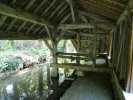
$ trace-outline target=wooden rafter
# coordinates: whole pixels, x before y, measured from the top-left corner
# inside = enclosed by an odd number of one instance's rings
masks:
[[[16,18],[22,20],[28,21],[36,24],[45,26],[46,25],[50,27],[54,27],[52,26],[54,25],[49,22],[45,20],[34,15],[34,16],[31,14],[25,12],[19,11],[10,7],[5,5],[1,3],[0,4],[0,13],[4,15]]]
[[[108,12],[107,11],[105,12],[97,8],[95,8],[91,6],[90,6],[87,4],[83,2],[78,2],[80,6],[80,9],[83,8],[87,10],[88,11],[90,11],[99,15],[106,17],[110,19],[117,20],[118,16],[119,15],[116,16],[115,14],[115,16]]]
[[[110,9],[109,7],[105,7],[105,4],[103,7],[103,3],[95,2],[93,1],[95,0],[91,1],[88,1],[88,2],[84,0],[80,0],[81,3],[86,4],[90,7],[92,8],[101,10],[101,11],[109,13],[115,16],[119,16],[119,12],[118,14],[117,10],[113,10],[112,8]],[[118,9],[118,8],[117,7],[117,9]]]
[[[54,16],[57,12],[57,10],[58,12],[61,8],[65,3],[66,2],[61,2],[59,6],[58,4],[58,7],[52,12],[53,13],[48,16],[48,20],[49,20],[54,17]]]

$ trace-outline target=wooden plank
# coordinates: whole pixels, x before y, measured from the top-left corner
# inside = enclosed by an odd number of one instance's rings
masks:
[[[100,67],[102,68],[98,67],[92,67],[92,65],[88,66],[90,65],[86,66],[88,65],[83,65],[69,64],[52,64],[51,62],[50,67],[57,68],[59,68],[72,69],[84,71],[96,72],[107,73],[111,73],[112,71],[112,69],[107,67]]]
[[[44,26],[46,25],[50,27],[53,27],[53,24],[52,24],[46,20],[43,19],[31,14],[21,11],[19,11],[8,6],[1,3],[0,4],[0,13],[7,16],[13,17],[18,19],[27,21],[33,23]]]

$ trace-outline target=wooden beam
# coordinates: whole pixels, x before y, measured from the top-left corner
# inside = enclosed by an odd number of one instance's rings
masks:
[[[116,7],[110,8],[106,5],[106,7],[104,7],[105,6],[104,3],[102,3],[100,4],[101,1],[99,2],[98,1],[94,2],[95,0],[92,1],[90,0],[90,1],[86,2],[86,0],[80,0],[80,2],[84,2],[86,4],[91,7],[90,8],[94,8],[95,9],[95,8],[100,10],[103,11],[103,13],[106,12],[111,14],[115,16],[119,16],[119,13],[117,12],[117,10],[112,9]],[[113,6],[112,4],[111,6]],[[103,5],[104,5],[104,6]],[[117,8],[118,9],[118,8]]]
[[[30,0],[24,9],[26,11],[34,4],[36,0]],[[47,0],[42,0],[42,1],[37,7],[34,11],[34,15],[39,9]],[[27,21],[24,21],[20,27],[18,28],[17,32],[19,32],[23,26],[25,26],[27,23]],[[28,33],[29,30],[28,29],[26,33]],[[34,26],[32,25],[29,29]]]
[[[92,25],[88,24],[60,24],[58,27],[58,29],[66,30],[69,29],[77,29],[90,28],[94,28]]]
[[[14,24],[17,20],[18,19],[13,19],[7,28],[7,32],[8,31],[12,28]]]
[[[73,23],[77,23],[78,21],[78,16],[77,7],[76,9],[75,1],[73,0],[67,0],[68,3],[70,7],[72,19]]]
[[[131,24],[132,22],[131,27],[131,34],[129,46],[129,52],[128,50],[129,53],[128,58],[129,56],[128,61],[128,69],[127,73],[128,71],[127,78],[126,87],[126,91],[129,92],[131,91],[131,84],[133,84],[132,80],[133,82],[133,14],[132,12],[131,19],[132,17],[132,21]]]
[[[127,15],[133,11],[133,0],[129,0],[129,1],[123,12],[119,17],[117,21],[117,24],[120,24],[121,21],[124,20]]]
[[[48,16],[48,20],[49,20],[54,17],[54,16],[57,12],[57,10],[58,12],[65,3],[63,0],[56,8],[53,12],[51,12],[53,13]]]
[[[19,34],[15,32],[7,31],[0,29],[0,40],[35,40],[42,39],[46,36],[41,36],[41,37],[34,35],[27,34],[21,33],[19,33]]]
[[[36,0],[30,0],[27,5],[26,4],[25,10],[27,10],[34,4]]]
[[[116,12],[121,12],[122,10],[123,9],[119,9],[118,6],[115,6],[110,3],[108,3],[106,2],[105,4],[105,0],[102,0],[98,2],[99,1],[93,0],[94,1],[90,0],[88,1],[93,3],[91,4],[94,4],[103,8],[106,8],[112,10]]]
[[[91,57],[92,55],[93,54],[81,53],[67,53],[57,52],[57,55],[63,55],[76,56],[82,56]]]
[[[1,3],[0,4],[0,14],[1,14],[15,18],[22,20],[23,20],[33,23],[40,25],[46,26],[44,25],[46,25],[50,27],[53,27],[53,24],[43,19],[31,14],[21,11],[19,11],[8,6]]]
[[[49,49],[51,52],[52,54],[53,50],[53,46],[52,48],[51,46],[46,39],[43,39],[46,45]]]
[[[41,15],[42,16],[44,16],[55,3],[57,0],[52,0],[50,3],[50,4],[44,11]]]
[[[112,69],[108,67],[104,67],[100,68],[101,67],[95,67],[95,68],[91,66],[93,65],[88,66],[90,65],[83,65],[69,64],[52,64],[51,62],[50,67],[55,68],[59,68],[72,69],[84,71],[96,72],[107,73],[111,73],[112,71]]]
[[[105,17],[112,20],[117,20],[117,19],[119,15],[115,16],[117,15],[112,15],[112,14],[106,11],[103,11],[104,9],[101,10],[98,8],[93,7],[89,5],[85,2],[82,2],[82,0],[78,1],[80,2],[76,2],[80,5],[81,9],[82,9],[88,12],[89,14],[89,12],[93,12],[94,13]]]
[[[56,57],[62,58],[74,60],[78,59],[83,60],[88,60],[88,61],[93,59],[90,57],[83,57],[73,56],[69,56],[59,55]]]

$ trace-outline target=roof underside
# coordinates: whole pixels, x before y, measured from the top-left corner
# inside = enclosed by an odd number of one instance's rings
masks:
[[[73,0],[74,1],[78,15],[78,22],[75,23],[102,23],[96,26],[97,33],[100,34],[109,34],[110,30],[115,27],[115,24],[120,15],[123,11],[125,7],[128,2],[128,0]],[[55,28],[48,27],[44,25],[39,24],[19,18],[5,14],[1,13],[0,17],[1,21],[0,27],[1,27],[0,33],[1,35],[1,39],[13,39],[11,38],[20,39],[31,39],[48,38],[48,34],[47,36],[48,31],[52,34],[54,38],[59,38],[59,37],[68,39],[75,38],[76,36],[76,32],[81,34],[86,33],[92,33],[91,29],[89,28],[75,29],[67,29],[67,30]],[[70,5],[69,1],[73,1],[71,0],[0,0],[1,4],[7,5],[8,6],[18,11],[19,12],[25,12],[34,16],[37,16],[37,18],[41,18],[49,22],[54,26],[58,26],[60,24],[72,24],[73,20]]]

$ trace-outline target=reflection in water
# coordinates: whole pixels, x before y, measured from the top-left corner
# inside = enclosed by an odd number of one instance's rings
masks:
[[[8,79],[3,80],[5,81],[0,81],[0,100],[37,100],[35,99],[44,100],[48,97],[48,93],[47,78],[47,70],[46,65],[44,65],[42,66],[29,69],[25,69],[30,71],[25,71],[25,74],[24,71],[22,75],[16,75]]]

